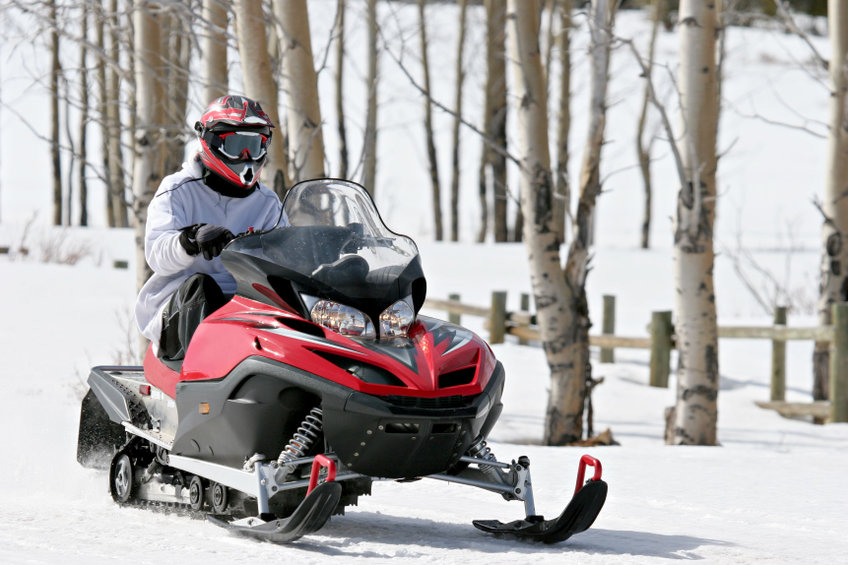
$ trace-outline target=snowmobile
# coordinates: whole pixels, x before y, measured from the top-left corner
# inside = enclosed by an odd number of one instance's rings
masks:
[[[371,490],[373,481],[433,479],[472,486],[524,503],[525,518],[508,523],[491,520],[473,521],[476,528],[496,535],[559,542],[592,526],[608,494],[600,462],[586,454],[580,459],[575,494],[560,516],[547,520],[536,514],[527,456],[506,463],[496,459],[486,441],[501,412],[504,370],[485,341],[465,328],[420,314],[427,286],[415,242],[386,228],[367,190],[347,180],[321,179],[298,183],[286,194],[278,227],[265,231],[248,230],[227,244],[220,258],[238,284],[234,298],[200,322],[181,361],[162,359],[149,347],[142,366],[97,366],[90,371],[88,392],[81,404],[77,457],[83,466],[107,469],[111,496],[120,504],[143,504],[197,513],[239,535],[286,543],[313,532]],[[594,468],[593,476],[584,482],[586,467]]]

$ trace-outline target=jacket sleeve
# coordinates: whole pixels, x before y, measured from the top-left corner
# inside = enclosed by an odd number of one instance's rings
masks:
[[[196,257],[190,256],[179,243],[180,229],[189,226],[187,220],[179,207],[174,205],[171,192],[158,192],[149,205],[146,224],[145,247],[145,256],[148,264],[154,272],[164,275],[169,275],[185,270],[195,261]]]

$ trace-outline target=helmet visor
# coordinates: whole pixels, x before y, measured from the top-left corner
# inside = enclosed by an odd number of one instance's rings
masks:
[[[227,132],[216,135],[220,141],[218,149],[225,157],[234,160],[239,160],[245,157],[252,160],[258,160],[266,156],[268,137],[260,133],[252,132]]]

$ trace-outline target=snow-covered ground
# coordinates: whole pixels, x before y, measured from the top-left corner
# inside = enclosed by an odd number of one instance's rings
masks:
[[[666,447],[663,442],[663,409],[674,402],[674,389],[649,388],[647,352],[618,349],[614,365],[594,363],[594,375],[606,377],[594,394],[596,430],[610,429],[621,446],[589,449],[540,447],[548,372],[540,349],[510,342],[493,348],[507,370],[505,410],[490,439],[500,459],[530,455],[538,512],[555,516],[571,496],[579,456],[585,451],[601,459],[610,491],[606,506],[591,530],[555,547],[495,539],[474,530],[469,521],[480,518],[514,519],[523,516],[523,507],[479,490],[431,481],[377,483],[372,495],[318,532],[286,547],[236,538],[203,521],[116,506],[109,497],[105,473],[83,469],[74,462],[79,402],[89,366],[119,361],[127,355],[134,290],[133,238],[130,230],[49,230],[37,224],[28,232],[29,258],[0,256],[0,378],[4,391],[0,414],[0,563],[210,563],[285,562],[418,563],[508,563],[529,559],[539,563],[657,563],[681,559],[720,563],[842,563],[848,551],[848,493],[843,484],[848,465],[848,424],[816,425],[782,418],[753,404],[768,397],[770,343],[756,340],[720,341],[719,447]],[[789,323],[813,326],[819,218],[810,200],[822,193],[825,141],[808,133],[767,124],[754,114],[785,122],[817,124],[826,116],[827,91],[799,66],[810,57],[803,44],[788,34],[730,29],[722,131],[718,239],[724,251],[717,260],[715,285],[721,325],[769,323],[732,266],[739,238],[754,255],[742,264],[753,277],[753,263],[768,269],[799,305]],[[675,181],[660,141],[657,146],[654,250],[637,250],[641,186],[633,169],[631,140],[639,101],[636,72],[614,74],[607,191],[599,200],[599,238],[589,279],[590,309],[598,320],[604,293],[618,297],[617,334],[643,336],[652,311],[674,308],[669,228]],[[381,143],[397,151],[382,153],[378,199],[389,224],[418,237],[432,298],[459,291],[465,302],[486,305],[490,290],[508,290],[512,309],[529,284],[522,245],[437,244],[430,241],[427,222],[418,211],[428,202],[416,105],[420,102],[386,60],[382,72],[398,88],[386,102],[388,126]],[[47,163],[24,153],[7,131],[29,134],[4,112],[2,132],[0,246],[18,243],[33,209],[44,221],[48,216]],[[810,400],[812,344],[792,341],[788,348],[788,400]],[[40,263],[41,248],[55,248],[59,242],[90,251],[76,266]],[[452,49],[451,10],[438,11],[434,47],[448,62]],[[621,14],[621,33],[644,39],[646,27],[640,14]],[[584,120],[578,110],[572,136],[577,164]],[[660,57],[673,56],[676,36],[661,36]],[[586,78],[577,78],[574,110],[580,109]],[[474,156],[466,157],[467,185],[473,186]],[[473,218],[474,190],[467,190],[468,219]],[[114,259],[129,259],[129,270],[112,269]],[[22,181],[18,164],[27,162],[32,176]],[[615,65],[630,66],[625,52],[618,52]],[[464,319],[473,330],[483,332],[480,320]],[[767,280],[755,279],[765,296],[770,294]],[[4,68],[4,101],[10,97]],[[826,41],[814,39],[824,53]]]

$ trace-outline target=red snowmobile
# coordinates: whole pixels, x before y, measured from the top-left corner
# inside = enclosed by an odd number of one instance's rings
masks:
[[[474,486],[524,503],[526,518],[512,522],[474,521],[482,531],[553,543],[589,528],[605,503],[607,490],[598,461],[586,455],[580,461],[576,494],[560,516],[549,521],[535,514],[528,458],[520,457],[507,464],[496,460],[485,441],[501,413],[504,370],[484,341],[463,327],[417,314],[425,300],[426,284],[415,242],[386,228],[369,194],[360,186],[344,180],[323,179],[302,182],[290,190],[283,204],[281,228],[239,235],[225,247],[221,260],[238,283],[237,296],[198,325],[182,362],[164,361],[148,350],[143,367],[103,366],[93,368],[88,379],[90,390],[82,402],[77,455],[82,466],[108,468],[110,493],[118,503],[164,506],[207,514],[210,520],[239,534],[285,543],[320,529],[330,517],[370,493],[373,480],[428,478]],[[593,466],[594,476],[583,484],[585,466]]]

